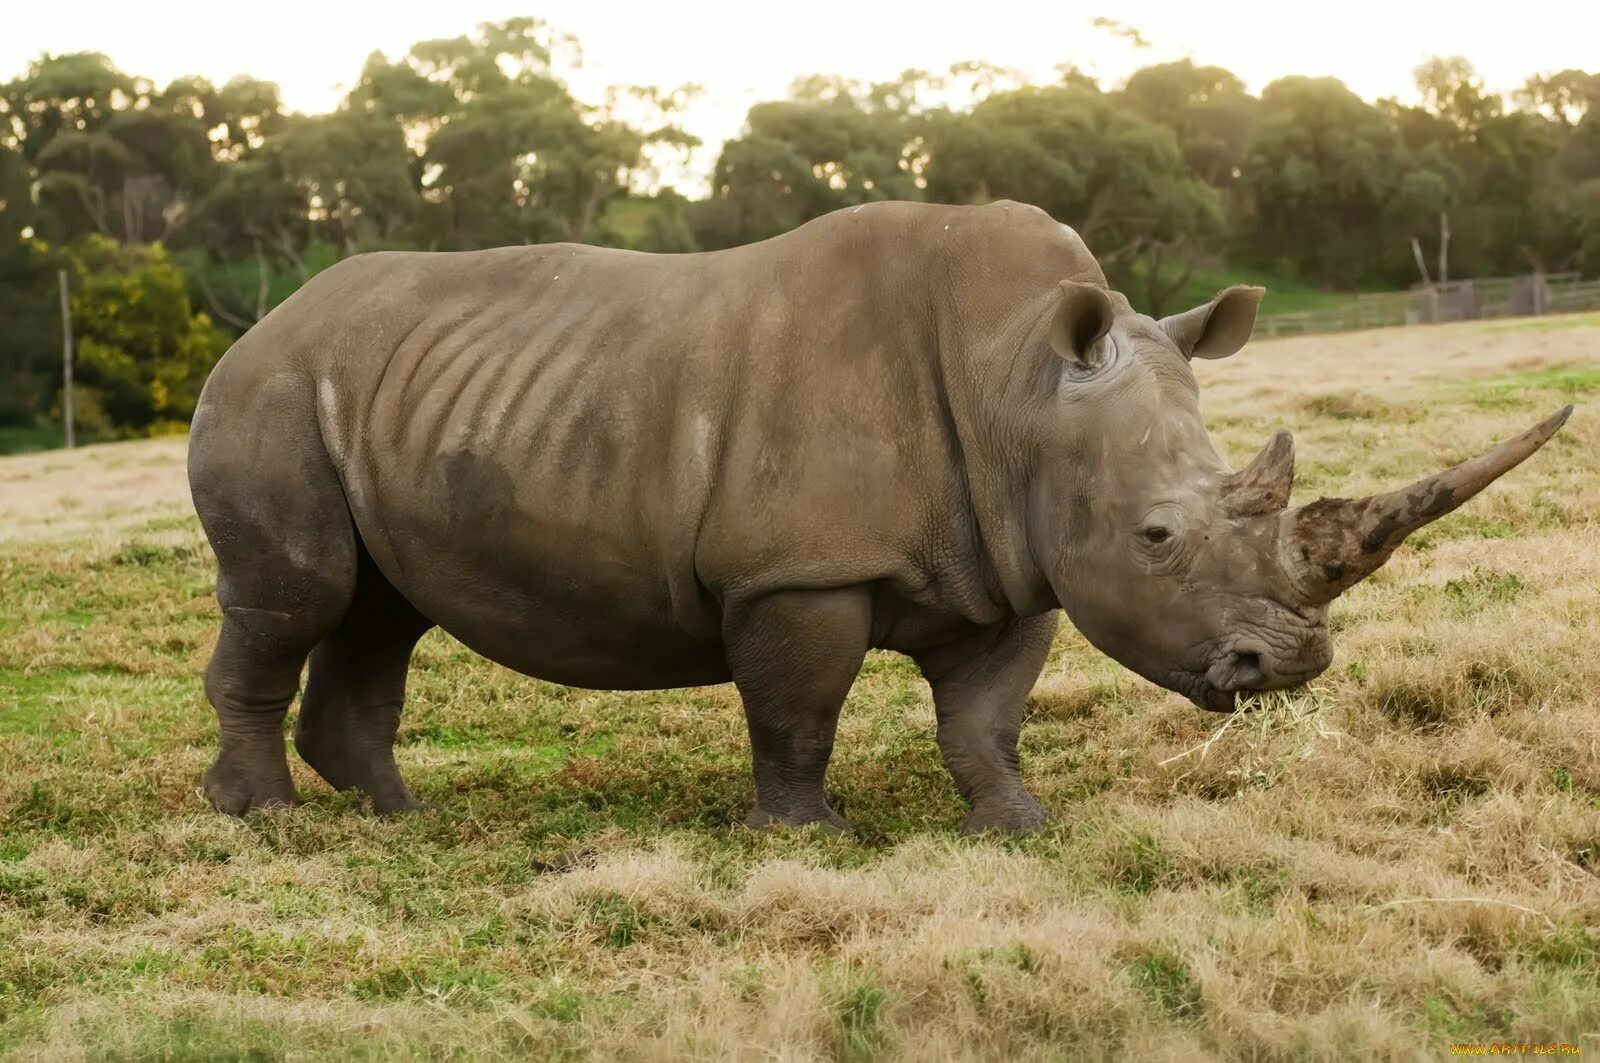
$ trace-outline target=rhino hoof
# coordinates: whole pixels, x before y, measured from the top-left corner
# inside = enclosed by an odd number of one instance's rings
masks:
[[[438,811],[441,807],[435,804],[425,804],[417,799],[407,790],[398,795],[372,795],[373,811],[380,816],[398,815],[423,811]]]
[[[830,807],[825,806],[819,810],[785,815],[769,811],[756,804],[743,823],[747,828],[759,830],[782,827],[800,828],[816,824],[825,833],[853,835],[855,830],[846,820]]]
[[[1016,834],[1032,833],[1042,828],[1050,819],[1049,813],[1030,795],[990,802],[979,802],[964,817],[961,826],[962,833],[972,835],[993,832]]]
[[[228,770],[220,762],[207,771],[203,784],[203,792],[211,804],[219,811],[227,815],[241,817],[256,809],[298,806],[301,802],[286,774],[282,780],[261,781],[239,776]]]

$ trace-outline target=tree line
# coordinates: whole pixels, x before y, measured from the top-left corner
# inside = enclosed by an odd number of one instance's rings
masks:
[[[886,198],[966,203],[1006,197],[1033,203],[1074,226],[1141,310],[1167,312],[1197,265],[1222,263],[1242,275],[1273,274],[1336,290],[1402,286],[1428,275],[1480,276],[1534,270],[1600,272],[1600,74],[1571,70],[1533,76],[1508,98],[1488,91],[1465,59],[1432,59],[1415,70],[1420,104],[1363,100],[1334,78],[1283,77],[1253,96],[1230,71],[1188,60],[1150,65],[1111,88],[1066,65],[1049,85],[979,62],[870,84],[820,75],[796,80],[786,98],[753,105],[742,133],[719,148],[707,190],[691,200],[661,178],[703,148],[679,124],[698,88],[616,87],[597,105],[578,101],[561,76],[577,62],[577,42],[534,19],[511,19],[456,38],[421,42],[397,59],[373,53],[334,112],[286,113],[275,84],[240,75],[220,87],[196,77],[157,86],[94,52],[41,57],[0,89],[0,425],[46,421],[60,405],[55,271],[70,270],[81,360],[74,402],[90,435],[157,432],[186,424],[206,372],[230,341],[322,268],[359,251],[399,248],[456,250],[563,239],[660,252],[716,249],[769,237],[833,209]]]

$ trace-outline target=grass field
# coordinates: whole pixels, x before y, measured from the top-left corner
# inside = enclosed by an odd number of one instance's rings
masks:
[[[1163,312],[1172,313],[1205,303],[1226,287],[1238,284],[1263,285],[1268,291],[1260,310],[1265,315],[1302,312],[1337,306],[1351,297],[1347,294],[1323,290],[1292,278],[1261,270],[1216,264],[1196,268],[1183,286],[1170,300],[1170,306]]]
[[[15,1058],[693,1057],[762,1059],[1133,1058],[1321,1059],[1445,1057],[1458,1041],[1551,1042],[1600,1047],[1600,324],[1466,325],[1258,343],[1231,361],[1199,365],[1210,423],[1238,465],[1281,423],[1296,430],[1301,460],[1296,500],[1368,490],[1441,468],[1573,400],[1579,410],[1547,448],[1463,510],[1423,531],[1394,562],[1334,606],[1336,663],[1310,688],[1233,718],[1211,717],[1117,668],[1065,628],[1029,708],[1024,771],[1056,822],[1030,839],[959,838],[960,805],[936,752],[928,691],[905,659],[871,656],[846,708],[829,788],[859,839],[733,829],[751,799],[743,724],[730,687],[633,695],[568,690],[504,672],[435,632],[419,650],[398,760],[431,812],[380,821],[294,764],[305,807],[230,821],[209,811],[197,789],[217,737],[198,679],[214,635],[213,564],[185,500],[180,439],[0,459],[0,1055]]]
[[[64,441],[63,431],[59,425],[0,425],[0,456],[16,453],[23,453],[61,447]]]

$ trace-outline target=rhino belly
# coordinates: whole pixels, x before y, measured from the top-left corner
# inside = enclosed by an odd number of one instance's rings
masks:
[[[472,503],[415,490],[384,498],[370,486],[352,491],[352,513],[369,554],[396,588],[426,617],[473,650],[508,668],[552,682],[595,689],[658,689],[719,683],[730,679],[719,634],[719,618],[698,595],[691,631],[673,600],[673,585],[693,587],[692,560],[677,564],[663,556],[649,530],[584,511],[584,507],[521,500],[525,492],[505,492],[486,506],[481,493]]]
[[[679,629],[670,619],[670,601],[654,600],[645,581],[619,582],[616,572],[585,566],[560,549],[543,550],[529,543],[497,554],[462,547],[461,541],[423,535],[412,540],[398,555],[397,588],[421,613],[471,649],[510,669],[552,682],[594,689],[657,689],[720,683],[730,679],[720,640],[701,638]]]

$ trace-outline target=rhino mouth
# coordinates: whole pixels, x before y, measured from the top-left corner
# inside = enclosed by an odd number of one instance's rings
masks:
[[[1323,670],[1319,667],[1276,678],[1267,684],[1234,686],[1232,682],[1217,683],[1205,673],[1190,673],[1180,691],[1198,708],[1217,713],[1230,713],[1249,705],[1259,694],[1268,691],[1301,688]]]
[[[1217,713],[1230,713],[1236,710],[1240,691],[1222,689],[1209,680],[1206,672],[1184,669],[1140,672],[1143,677],[1161,687],[1184,697],[1199,709]]]
[[[1190,671],[1169,672],[1165,682],[1157,681],[1161,686],[1180,694],[1201,710],[1218,713],[1230,713],[1236,710],[1241,691],[1234,689],[1224,689],[1211,681],[1206,672]]]
[[[1198,707],[1204,710],[1217,713],[1231,713],[1237,710],[1240,692],[1235,690],[1224,690],[1212,685],[1202,676],[1196,676],[1186,696]]]

